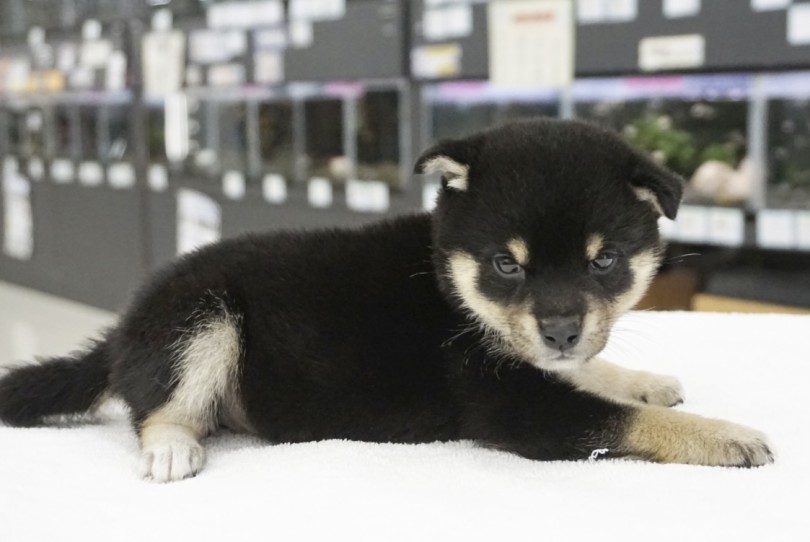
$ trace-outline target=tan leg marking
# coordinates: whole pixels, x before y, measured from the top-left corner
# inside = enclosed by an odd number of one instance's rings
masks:
[[[624,453],[663,463],[678,463],[717,466],[758,466],[773,462],[773,457],[764,434],[750,428],[722,420],[711,419],[658,406],[645,405],[637,408],[623,441]]]
[[[604,397],[621,401],[639,402],[665,406],[672,406],[683,402],[683,390],[679,381],[674,377],[642,371],[630,370],[606,361],[598,357],[590,360],[578,369],[561,373],[565,379],[579,389]]]

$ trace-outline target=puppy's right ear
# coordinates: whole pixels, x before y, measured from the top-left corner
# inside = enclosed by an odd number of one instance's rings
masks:
[[[414,173],[421,174],[440,173],[442,180],[442,187],[457,191],[467,191],[469,187],[469,180],[470,170],[478,154],[478,138],[467,138],[441,141],[423,153],[416,162]]]

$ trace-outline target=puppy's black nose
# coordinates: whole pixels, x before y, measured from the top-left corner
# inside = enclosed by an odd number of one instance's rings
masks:
[[[553,349],[557,349],[563,352],[572,348],[578,344],[581,336],[581,318],[577,316],[572,317],[559,317],[544,319],[540,321],[540,330],[544,343],[549,347]]]

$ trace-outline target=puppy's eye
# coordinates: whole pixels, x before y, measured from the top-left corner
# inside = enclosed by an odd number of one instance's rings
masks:
[[[610,251],[606,251],[599,254],[595,259],[590,262],[590,267],[591,271],[598,274],[601,273],[606,273],[612,269],[617,259],[617,254]]]
[[[504,254],[498,254],[493,259],[493,264],[497,272],[503,276],[516,277],[522,275],[523,271],[522,266],[515,261],[511,256]]]

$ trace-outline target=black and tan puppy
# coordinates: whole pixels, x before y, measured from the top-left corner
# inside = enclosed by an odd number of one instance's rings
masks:
[[[196,474],[205,463],[201,438],[222,426],[256,434],[274,443],[339,438],[386,442],[420,442],[466,438],[535,459],[580,459],[606,447],[610,456],[707,465],[757,466],[773,460],[762,433],[741,426],[667,409],[682,400],[680,386],[674,378],[623,369],[596,357],[605,345],[613,322],[638,301],[656,271],[663,251],[656,224],[660,215],[674,217],[681,197],[681,180],[632,150],[613,134],[576,122],[536,120],[501,127],[463,139],[440,143],[418,159],[417,172],[441,172],[443,187],[434,214],[402,217],[360,229],[253,235],[219,243],[182,258],[151,279],[116,326],[86,352],[14,370],[0,382],[0,416],[7,424],[25,426],[41,423],[49,415],[87,411],[112,394],[128,403],[143,450],[143,475],[158,481],[177,480]]]

